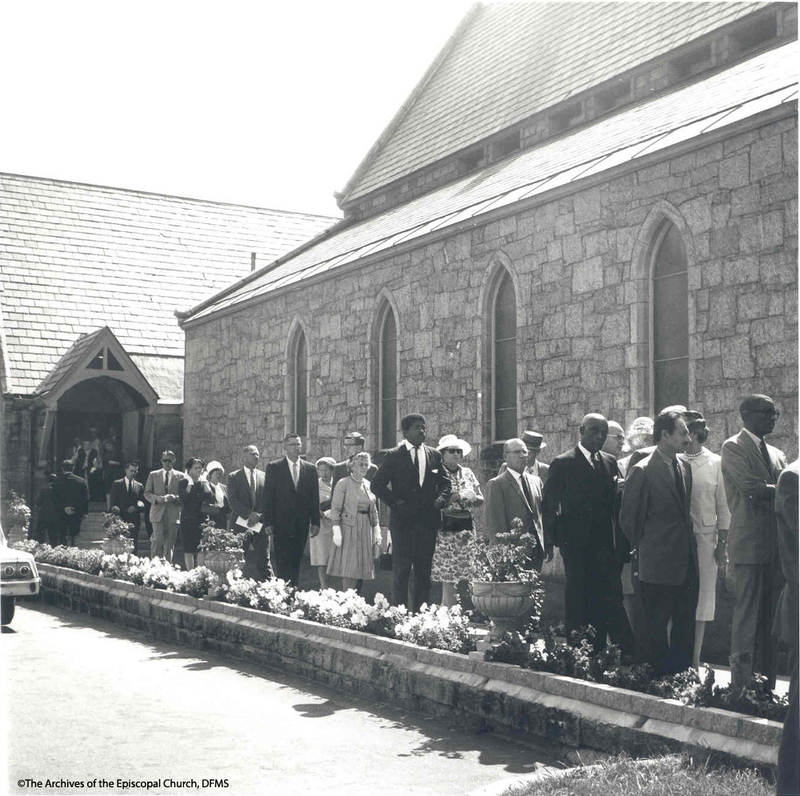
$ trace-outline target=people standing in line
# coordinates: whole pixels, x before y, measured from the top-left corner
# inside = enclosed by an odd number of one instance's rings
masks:
[[[211,494],[202,508],[203,512],[211,519],[217,528],[227,528],[229,515],[231,509],[226,485],[222,481],[226,471],[220,462],[214,460],[207,464],[204,471],[204,475],[210,487]]]
[[[83,479],[73,474],[73,464],[71,460],[63,460],[61,467],[61,474],[53,486],[53,503],[59,518],[58,544],[74,546],[76,537],[80,532],[82,518],[88,511],[88,500],[86,483]]]
[[[511,438],[504,443],[503,448],[506,470],[487,482],[485,516],[487,534],[491,543],[495,542],[498,534],[509,533],[514,519],[519,519],[523,522],[522,532],[529,534],[538,542],[537,553],[534,563],[536,569],[540,571],[545,560],[550,561],[553,556],[553,546],[546,534],[543,527],[541,506],[542,502],[542,487],[541,480],[527,472],[528,450],[521,438]]]
[[[800,743],[800,715],[798,697],[798,605],[800,598],[798,591],[798,478],[800,474],[800,461],[795,460],[782,471],[777,480],[775,507],[779,557],[785,581],[776,613],[775,628],[779,637],[788,647],[790,678],[788,697],[788,711],[784,722],[782,736],[778,754],[778,772],[776,790],[778,796],[800,793],[800,766],[798,754]]]
[[[685,451],[691,439],[682,412],[666,410],[660,413],[654,422],[654,438],[658,444],[651,455],[631,467],[625,484],[620,520],[622,527],[638,557],[639,584],[645,621],[646,647],[645,661],[653,665],[658,674],[670,674],[688,669],[692,662],[699,581],[696,542],[690,515],[692,488],[691,466],[677,455]],[[668,635],[669,620],[673,628]]]
[[[601,451],[608,433],[608,422],[602,414],[590,413],[582,419],[579,429],[579,441],[576,447],[558,456],[551,462],[549,479],[543,491],[543,515],[546,534],[560,550],[565,570],[565,625],[568,639],[574,638],[573,633],[591,625],[594,629],[593,647],[597,651],[604,649],[608,635],[627,654],[631,654],[632,638],[623,613],[621,581],[622,558],[629,552],[627,545],[622,549],[616,534],[614,507],[619,477],[615,457]]]
[[[57,546],[59,537],[59,530],[61,522],[58,507],[56,503],[53,488],[57,478],[56,474],[48,473],[46,477],[47,481],[37,497],[35,503],[37,509],[35,529],[30,538],[43,544],[47,538],[52,546]]]
[[[538,456],[541,451],[547,447],[547,443],[543,441],[543,435],[537,432],[525,430],[521,438],[528,452],[526,467],[526,471],[529,475],[537,477],[542,481],[542,486],[547,481],[549,470],[549,465],[539,461]],[[498,471],[499,476],[507,469],[507,464],[504,460]]]
[[[431,569],[438,528],[441,524],[441,510],[450,498],[451,484],[444,470],[441,455],[437,450],[424,444],[426,437],[426,422],[424,416],[415,413],[404,416],[400,421],[404,439],[398,446],[390,450],[371,482],[371,489],[374,495],[390,507],[390,528],[393,550],[393,601],[396,605],[405,604],[413,611],[418,611],[421,605],[430,601]],[[413,569],[414,576],[412,592],[409,595],[409,581]]]
[[[203,506],[212,500],[212,490],[204,474],[205,462],[201,458],[193,457],[186,461],[185,477],[178,483],[178,494],[182,504],[180,530],[185,566],[187,571],[197,567],[197,556],[201,533],[201,524],[208,516],[203,510]]]
[[[136,478],[138,471],[138,461],[130,461],[125,464],[124,474],[122,478],[114,481],[111,486],[109,497],[110,511],[118,515],[131,526],[130,532],[133,543],[133,553],[137,554],[138,538],[141,525],[141,517],[146,507],[144,495],[144,487]]]
[[[365,438],[360,432],[350,432],[344,436],[343,444],[346,457],[344,460],[335,464],[332,475],[332,489],[335,488],[337,482],[342,478],[346,477],[350,474],[352,462],[355,455],[364,450],[365,442]],[[371,481],[378,469],[376,465],[372,463],[367,474],[367,479]]]
[[[111,508],[110,494],[113,483],[124,476],[124,469],[121,452],[117,448],[115,442],[110,438],[105,438],[102,443],[103,447],[103,479],[105,498],[107,502],[107,509]]]
[[[354,455],[351,474],[337,483],[331,500],[332,546],[327,569],[327,575],[341,577],[344,590],[354,589],[358,580],[370,580],[375,578],[375,564],[381,541],[381,533],[376,502],[366,475],[372,463],[369,453],[362,451]]]
[[[242,467],[229,475],[227,485],[229,502],[231,507],[229,522],[231,530],[243,534],[243,544],[246,570],[254,573],[256,580],[268,580],[274,573],[270,555],[270,540],[262,522],[265,482],[265,473],[257,468],[260,458],[260,453],[257,445],[249,444],[243,450]]]
[[[699,593],[696,613],[695,636],[692,666],[699,671],[702,646],[707,622],[714,620],[717,574],[718,565],[725,563],[725,552],[730,521],[721,468],[721,457],[703,446],[710,433],[705,420],[699,412],[687,412],[685,416],[691,440],[685,452],[679,455],[690,464],[692,475],[692,488],[690,504],[690,512],[697,548],[699,575]]]
[[[178,489],[180,481],[184,479],[184,473],[174,470],[175,454],[170,450],[164,450],[161,455],[162,468],[149,473],[145,488],[145,499],[151,504],[149,513],[153,531],[151,538],[151,557],[162,557],[171,563],[178,532],[178,523],[181,513],[181,503]]]
[[[457,604],[456,588],[459,581],[470,579],[471,551],[475,538],[472,510],[485,502],[477,478],[471,469],[462,465],[461,461],[471,453],[471,445],[451,433],[440,438],[437,449],[441,454],[444,467],[452,486],[449,499],[442,512],[442,525],[439,531],[432,563],[431,579],[442,583],[442,606],[453,606]]]
[[[318,474],[314,466],[300,458],[302,443],[298,434],[290,433],[283,438],[285,456],[269,463],[266,468],[262,516],[265,532],[273,538],[275,556],[274,569],[277,576],[298,586],[301,561],[309,534],[317,535],[320,523]]]
[[[782,451],[766,443],[765,437],[772,433],[779,414],[771,398],[757,394],[746,397],[739,407],[744,429],[723,443],[721,458],[726,497],[732,515],[728,539],[728,560],[733,572],[735,603],[732,621],[731,656],[731,682],[734,689],[740,689],[747,684],[754,669],[768,677],[770,687],[774,687],[777,661],[777,648],[771,634],[778,597],[783,584],[783,574],[778,560],[776,519],[774,509],[776,485],[779,474],[787,465]]]
[[[332,493],[332,475],[337,462],[331,457],[321,457],[315,464],[319,477],[318,483],[320,507],[320,523],[318,533],[311,536],[309,543],[311,565],[316,567],[321,588],[328,588],[329,583],[327,571],[328,563],[333,545],[333,523],[331,517]]]

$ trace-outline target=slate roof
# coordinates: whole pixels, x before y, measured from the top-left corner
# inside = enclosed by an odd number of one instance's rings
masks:
[[[197,200],[9,174],[0,174],[0,322],[5,340],[4,354],[10,383],[4,389],[17,394],[31,394],[81,334],[108,325],[145,375],[159,380],[153,386],[161,397],[178,398],[175,385],[182,384],[184,337],[173,311],[202,301],[250,272],[251,252],[257,252],[257,263],[271,262],[336,223],[336,218]]]
[[[393,247],[424,235],[479,218],[482,214],[607,170],[789,102],[797,102],[796,62],[800,53],[797,41],[764,53],[693,84],[629,108],[568,135],[523,152],[368,220],[345,228],[275,265],[255,274],[245,282],[194,308],[184,321],[194,321],[344,265],[385,250],[388,257]]]
[[[473,8],[443,52],[370,151],[342,192],[341,207],[443,157],[471,146],[566,99],[771,4],[756,2],[583,2],[516,2],[479,4]]]

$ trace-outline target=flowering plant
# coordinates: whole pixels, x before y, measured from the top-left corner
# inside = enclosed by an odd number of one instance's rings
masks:
[[[203,522],[201,529],[201,539],[199,545],[199,550],[207,552],[216,551],[214,552],[243,553],[243,540],[242,535],[228,530],[219,528],[214,524],[212,520],[208,519]]]
[[[459,605],[451,607],[432,605],[423,605],[418,613],[409,615],[402,621],[398,623],[395,630],[397,638],[420,646],[464,653],[475,649],[475,642],[469,631],[469,620],[462,613]]]
[[[252,579],[240,579],[233,579],[229,582],[225,596],[226,601],[234,604],[266,611],[276,614],[285,615],[289,614],[293,588],[285,581],[281,579],[273,579],[262,582],[258,582]]]
[[[509,533],[498,533],[493,544],[483,537],[473,544],[472,567],[472,577],[474,581],[493,582],[524,582],[540,585],[540,578],[535,566],[541,559],[538,543],[532,534],[522,532],[523,524],[521,519],[513,518]]]
[[[133,525],[124,521],[119,515],[109,512],[104,512],[104,517],[103,526],[106,539],[118,539],[129,540],[133,537],[131,533]]]
[[[206,567],[200,566],[188,571],[183,571],[179,569],[174,569],[170,577],[168,586],[169,590],[174,591],[198,598],[203,597],[219,585],[219,577]]]
[[[10,524],[18,524],[25,528],[28,526],[31,516],[31,510],[23,498],[15,490],[10,490],[8,498],[6,501],[6,511]]]
[[[147,561],[143,575],[142,585],[152,588],[164,589],[168,589],[171,584],[173,574],[175,569],[171,563],[158,557],[144,561]]]

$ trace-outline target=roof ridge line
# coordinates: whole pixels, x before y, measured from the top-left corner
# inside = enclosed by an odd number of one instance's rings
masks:
[[[92,183],[81,182],[73,180],[22,174],[13,172],[0,172],[0,177],[12,177],[60,184],[122,192],[128,194],[137,194],[147,196],[153,196],[212,205],[260,210],[287,215],[293,215],[340,220],[335,216],[292,210],[282,210],[250,204],[243,204],[184,196],[144,190]]]
[[[334,196],[340,209],[347,200],[348,196],[354,186],[395,131],[440,67],[447,55],[451,52],[459,38],[484,6],[480,1],[473,4],[416,85],[375,141],[340,192],[334,192]]]

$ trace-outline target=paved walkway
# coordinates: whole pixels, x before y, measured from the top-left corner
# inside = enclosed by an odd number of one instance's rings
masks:
[[[199,791],[238,794],[272,793],[281,796],[304,794],[346,795],[459,794],[548,765],[559,765],[559,757],[552,747],[523,746],[492,733],[478,734],[476,726],[464,725],[350,697],[283,672],[262,669],[218,654],[167,644],[89,616],[78,616],[43,604],[20,603],[12,628],[4,629],[2,640],[4,675],[9,697],[7,705],[9,793],[80,793],[88,788],[41,788],[17,784],[24,779],[90,781],[95,778],[162,781],[151,793],[179,793],[187,788],[166,788],[166,779],[196,781]],[[203,787],[203,779],[227,779],[228,787]],[[122,790],[94,786],[90,792],[106,794]]]

